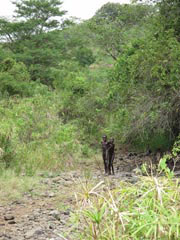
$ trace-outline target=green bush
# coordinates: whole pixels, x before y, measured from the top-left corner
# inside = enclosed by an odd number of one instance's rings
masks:
[[[13,167],[18,172],[24,172],[31,175],[37,170],[45,170],[52,169],[56,171],[61,171],[66,166],[73,167],[79,160],[82,155],[82,146],[80,142],[80,131],[72,123],[64,124],[58,115],[58,110],[61,103],[59,94],[51,92],[48,92],[43,95],[38,94],[30,98],[9,98],[1,101],[0,114],[0,139],[2,155],[0,159],[1,167]]]
[[[10,58],[6,58],[8,59],[4,59],[1,63],[0,80],[0,88],[1,94],[15,95],[26,96],[30,94],[29,91],[30,76],[25,65],[22,63],[18,63],[14,60]]]
[[[75,56],[76,60],[78,61],[80,65],[85,66],[91,65],[91,64],[95,62],[95,56],[93,54],[92,50],[85,47],[80,47],[82,48],[77,49]]]
[[[126,121],[122,122],[120,114],[118,118],[115,116],[114,126],[119,124],[119,132],[123,133],[120,138],[139,147],[145,148],[150,144],[150,148],[158,148],[169,149],[180,130],[177,121],[179,114],[179,107],[178,94],[180,73],[178,69],[180,69],[180,44],[173,36],[171,32],[167,32],[166,35],[162,35],[158,40],[151,34],[143,40],[134,40],[130,46],[126,46],[123,53],[119,58],[115,67],[114,72],[111,73],[111,84],[110,88],[111,94],[109,100],[109,102],[115,106],[115,112],[121,112],[121,110],[126,109]]]

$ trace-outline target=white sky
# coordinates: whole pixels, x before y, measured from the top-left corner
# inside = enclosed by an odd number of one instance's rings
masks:
[[[85,19],[91,18],[99,8],[103,5],[108,2],[123,3],[130,3],[130,0],[63,0],[62,9],[68,11],[68,15],[66,16],[74,16],[78,18]],[[10,2],[13,0],[0,0],[0,16],[11,17],[13,14],[14,9],[14,5]]]

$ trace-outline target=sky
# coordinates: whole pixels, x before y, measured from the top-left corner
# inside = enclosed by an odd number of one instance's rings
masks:
[[[63,0],[62,9],[68,11],[68,12],[67,16],[71,16],[83,19],[87,19],[92,17],[99,8],[103,5],[108,2],[121,3],[130,3],[130,0]],[[14,5],[12,3],[11,4],[12,0],[0,0],[0,16],[7,17],[9,18],[12,17],[14,9]]]

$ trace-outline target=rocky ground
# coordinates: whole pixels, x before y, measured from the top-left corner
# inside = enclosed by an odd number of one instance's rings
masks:
[[[51,173],[45,176],[42,173],[40,182],[41,186],[38,190],[33,188],[26,192],[20,200],[9,202],[6,204],[0,205],[0,240],[23,240],[27,239],[32,240],[78,240],[74,234],[74,226],[71,220],[71,214],[74,210],[76,203],[74,192],[78,190],[80,186],[79,182],[84,181],[82,177],[82,171],[78,170],[54,175]],[[138,178],[136,170],[143,162],[148,162],[152,160],[148,155],[138,155],[134,153],[122,154],[116,158],[115,165],[115,176],[104,176],[102,164],[98,165],[98,164],[94,167],[86,165],[86,169],[90,168],[88,174],[97,181],[108,179],[113,184],[117,184],[121,180],[128,181],[133,184],[137,182]]]

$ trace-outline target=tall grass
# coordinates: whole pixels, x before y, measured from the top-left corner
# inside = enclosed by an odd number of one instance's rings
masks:
[[[179,180],[175,180],[164,178],[147,177],[142,179],[138,183],[134,185],[124,182],[119,182],[118,186],[112,190],[103,182],[101,182],[94,187],[89,188],[87,187],[85,192],[83,188],[76,196],[78,209],[76,212],[76,225],[78,222],[77,235],[78,239],[95,240],[118,240],[122,239],[129,240],[141,240],[139,239],[148,240],[165,240],[180,239],[180,214],[179,201],[180,197],[179,184]]]
[[[80,159],[82,147],[79,140],[80,131],[76,126],[69,123],[63,124],[58,115],[61,103],[59,94],[48,91],[46,95],[36,95],[30,98],[11,98],[0,101],[0,169],[9,168],[14,168],[18,174],[18,172],[24,172],[29,175],[31,175],[37,170],[48,170],[48,169],[60,171],[65,167],[70,167]]]

